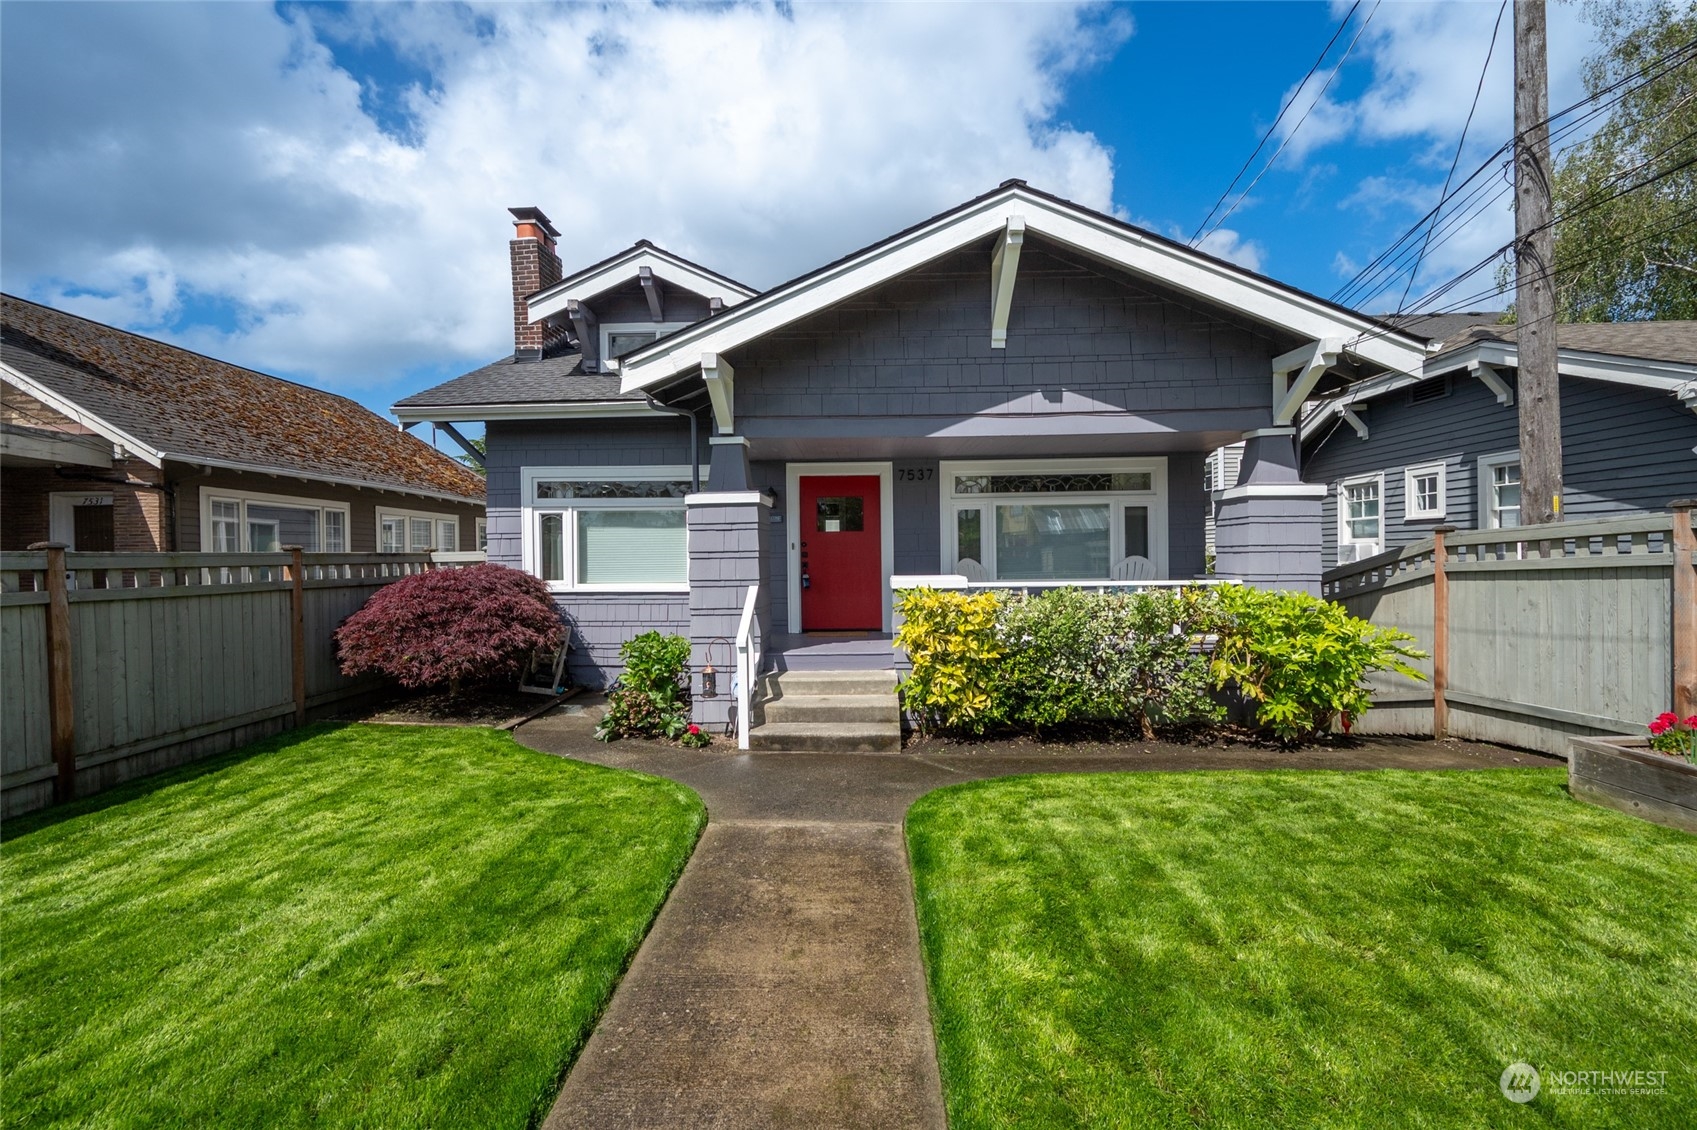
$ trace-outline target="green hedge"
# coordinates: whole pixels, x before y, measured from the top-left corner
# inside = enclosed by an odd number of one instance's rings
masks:
[[[1420,678],[1404,661],[1422,656],[1408,647],[1413,637],[1351,617],[1339,606],[1306,595],[1233,586],[1198,587],[1130,593],[1096,593],[1067,587],[1033,595],[989,591],[972,594],[923,589],[902,592],[897,607],[905,620],[895,640],[907,650],[914,671],[903,685],[904,705],[926,730],[969,736],[1011,728],[1036,734],[1086,723],[1126,726],[1151,739],[1159,727],[1168,731],[1217,724],[1225,714],[1214,693],[1230,685],[1256,704],[1256,723],[1271,736],[1290,744],[1312,739],[1341,715],[1358,718],[1371,703],[1360,681],[1369,671],[1389,669]]]

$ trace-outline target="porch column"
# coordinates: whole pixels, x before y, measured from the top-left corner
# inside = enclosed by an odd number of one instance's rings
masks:
[[[1245,448],[1237,484],[1221,492],[1217,513],[1215,570],[1217,577],[1234,578],[1259,587],[1303,591],[1319,597],[1321,574],[1321,508],[1327,489],[1324,484],[1307,484],[1300,480],[1296,428],[1276,427],[1244,433]]]
[[[759,608],[763,617],[769,601],[769,581],[764,575],[764,548],[769,514],[775,499],[767,492],[716,489],[686,496],[688,539],[693,720],[720,736],[735,702],[732,683],[736,667],[734,645],[749,584],[761,585]],[[722,452],[732,452],[741,461],[746,475],[746,448],[721,444],[714,447],[713,478],[717,482]],[[710,663],[716,670],[716,695],[710,699],[703,695],[702,669]]]

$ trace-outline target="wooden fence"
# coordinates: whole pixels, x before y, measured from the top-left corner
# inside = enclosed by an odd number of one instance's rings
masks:
[[[382,585],[433,568],[482,560],[482,554],[411,555],[266,553],[95,554],[49,548],[0,555],[0,814],[11,815],[227,750],[296,725],[315,712],[381,686],[376,679],[345,679],[337,668],[332,632]]]
[[[1392,675],[1374,677],[1376,707],[1357,723],[1356,732],[1436,735],[1491,741],[1566,756],[1569,737],[1644,733],[1647,722],[1670,708],[1685,717],[1697,712],[1697,565],[1691,500],[1680,500],[1670,514],[1567,522],[1551,526],[1460,532],[1443,527],[1429,540],[1328,571],[1323,580],[1325,594],[1362,618],[1412,633],[1432,658],[1421,664],[1427,684]]]

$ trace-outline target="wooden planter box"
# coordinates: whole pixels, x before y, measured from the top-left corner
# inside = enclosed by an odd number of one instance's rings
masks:
[[[1570,740],[1570,790],[1575,797],[1697,835],[1697,764],[1650,750],[1647,737],[1624,738],[1574,738]]]

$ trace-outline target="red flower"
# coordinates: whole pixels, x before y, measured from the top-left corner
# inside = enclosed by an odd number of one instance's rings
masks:
[[[1652,735],[1660,736],[1672,728],[1673,723],[1670,719],[1670,715],[1664,715],[1659,717],[1648,725],[1648,729]]]
[[[688,727],[688,733],[693,736],[701,734],[700,726],[696,724],[690,724]]]
[[[1697,715],[1694,715],[1684,720],[1683,726],[1692,729],[1697,729]]]
[[[1677,715],[1670,711],[1659,714],[1656,721],[1662,723],[1666,726],[1672,726],[1678,723]]]

